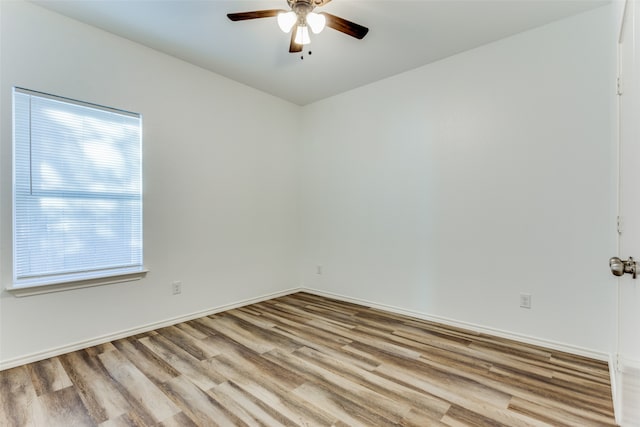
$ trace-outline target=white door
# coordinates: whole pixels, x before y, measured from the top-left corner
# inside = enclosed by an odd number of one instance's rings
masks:
[[[618,282],[619,291],[618,356],[618,370],[617,399],[621,404],[621,410],[618,415],[622,426],[640,426],[640,1],[627,0],[624,19],[620,35],[619,60],[620,156],[620,211],[621,229],[619,249],[620,258],[633,257],[638,260],[638,277],[634,280],[629,273],[621,277]]]

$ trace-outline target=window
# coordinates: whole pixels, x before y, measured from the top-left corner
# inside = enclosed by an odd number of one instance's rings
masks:
[[[14,126],[14,288],[93,280],[100,278],[135,274],[143,271],[142,254],[141,119],[140,115],[62,98],[15,87],[13,100]]]

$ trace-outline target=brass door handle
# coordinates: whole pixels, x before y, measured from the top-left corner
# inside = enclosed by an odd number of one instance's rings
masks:
[[[634,280],[637,274],[637,264],[635,260],[631,257],[627,260],[623,260],[618,257],[612,257],[609,261],[610,268],[613,275],[618,276],[623,276],[625,273],[632,274]]]

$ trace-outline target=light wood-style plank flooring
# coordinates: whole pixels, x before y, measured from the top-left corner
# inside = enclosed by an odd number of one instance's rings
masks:
[[[450,327],[305,293],[297,293],[225,312],[0,372],[0,426],[281,426],[597,426],[614,426],[609,375],[606,363]]]

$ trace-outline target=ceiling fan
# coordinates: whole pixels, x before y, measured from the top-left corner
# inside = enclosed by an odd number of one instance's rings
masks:
[[[309,27],[314,34],[318,34],[326,26],[361,40],[368,32],[369,28],[325,12],[317,13],[312,11],[317,7],[323,6],[332,0],[286,0],[291,10],[272,9],[226,14],[231,21],[240,21],[260,18],[277,17],[280,28],[286,33],[291,33],[289,52],[301,52],[304,45],[310,43]]]

